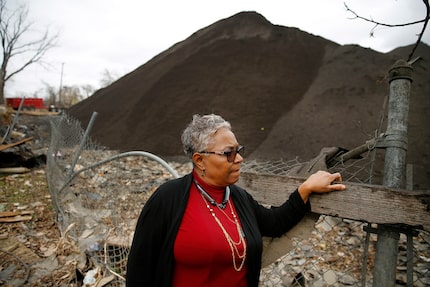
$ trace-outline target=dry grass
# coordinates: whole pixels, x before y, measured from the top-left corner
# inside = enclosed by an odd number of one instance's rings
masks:
[[[14,286],[65,286],[76,277],[76,264],[69,259],[71,254],[76,254],[76,248],[72,240],[69,240],[66,232],[62,235],[57,227],[55,211],[48,188],[44,170],[38,169],[24,174],[0,175],[0,212],[31,211],[31,219],[9,223],[0,223],[0,272],[15,269],[7,275],[3,274],[0,280],[0,285],[4,284]]]

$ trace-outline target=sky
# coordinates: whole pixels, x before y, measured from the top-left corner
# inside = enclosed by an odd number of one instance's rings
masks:
[[[57,89],[61,86],[77,86],[92,85],[95,90],[99,88],[107,70],[115,79],[131,72],[168,48],[192,35],[193,33],[218,21],[243,11],[254,11],[260,14],[273,24],[298,28],[303,31],[332,41],[341,45],[354,44],[384,53],[399,47],[415,43],[423,24],[397,28],[378,27],[370,37],[374,24],[358,19],[352,19],[353,15],[345,10],[345,4],[359,15],[380,22],[390,24],[399,24],[424,19],[426,10],[422,0],[306,0],[218,0],[214,1],[196,0],[159,0],[155,1],[141,0],[7,0],[9,9],[14,10],[20,5],[27,5],[29,12],[27,20],[32,22],[32,31],[23,37],[23,42],[39,37],[46,30],[58,35],[57,45],[46,53],[43,59],[43,65],[35,64],[29,66],[6,83],[6,97],[31,97],[35,96],[44,97],[47,84]],[[23,56],[17,55],[10,60],[8,72],[22,65]],[[429,26],[422,41],[430,45]]]

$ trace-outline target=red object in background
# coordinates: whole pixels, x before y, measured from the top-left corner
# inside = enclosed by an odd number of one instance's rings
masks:
[[[22,108],[24,110],[46,109],[42,98],[24,98],[24,100]],[[7,98],[6,101],[7,105],[11,107],[16,110],[18,109],[20,104],[22,100],[22,98]]]

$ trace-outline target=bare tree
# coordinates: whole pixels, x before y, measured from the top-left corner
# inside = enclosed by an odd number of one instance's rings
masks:
[[[46,102],[46,103],[48,106],[55,105],[56,97],[58,91],[55,87],[44,81],[43,82],[43,83],[45,86]]]
[[[102,74],[102,79],[100,80],[100,84],[102,88],[109,86],[111,84],[118,79],[118,77],[116,73],[112,72],[107,69],[105,69]]]
[[[50,35],[50,34],[47,28],[41,37],[34,40],[23,41],[23,36],[29,33],[33,25],[32,22],[27,21],[28,14],[28,10],[27,6],[23,5],[12,11],[9,11],[6,6],[7,4],[7,0],[0,0],[0,39],[2,47],[3,56],[0,68],[0,105],[5,103],[4,91],[6,82],[12,77],[22,71],[27,67],[35,63],[41,63],[42,59],[47,51],[56,45],[58,35]],[[18,55],[23,62],[23,64],[11,72],[6,72],[11,59]]]
[[[61,108],[68,108],[75,104],[79,103],[83,98],[79,86],[64,86],[65,87],[62,87],[61,95],[62,93],[61,101],[59,104]]]
[[[44,81],[45,89],[44,88],[46,98],[46,102],[48,106],[55,106],[61,108],[68,108],[76,104],[89,96],[94,91],[94,87],[88,84],[81,86],[73,85],[75,86],[61,86],[61,93],[62,97],[58,100],[55,99],[58,92],[57,88],[45,82]]]
[[[84,93],[83,97],[86,98],[90,97],[93,93],[94,93],[95,89],[92,85],[88,84],[84,85],[80,88],[82,89]]]
[[[424,18],[420,20],[405,23],[395,24],[382,23],[373,19],[367,18],[359,15],[354,11],[349,8],[345,2],[344,5],[347,11],[348,12],[352,13],[353,17],[353,19],[359,19],[375,24],[370,33],[371,36],[375,35],[374,34],[375,29],[379,26],[390,27],[400,27],[409,26],[417,24],[423,23],[423,26],[420,33],[418,34],[418,38],[413,48],[408,57],[408,61],[411,61],[417,47],[420,42],[425,31],[428,23],[430,19],[430,9],[429,0],[422,0],[426,8],[426,14]]]

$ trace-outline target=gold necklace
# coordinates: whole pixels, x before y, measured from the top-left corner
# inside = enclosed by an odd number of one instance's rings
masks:
[[[237,271],[241,271],[244,265],[246,259],[246,255],[247,247],[244,234],[242,228],[241,228],[236,216],[233,211],[230,201],[228,201],[229,206],[236,226],[239,238],[239,242],[235,242],[228,233],[216,215],[214,211],[205,198],[201,192],[200,194],[208,209],[214,219],[222,231],[228,243],[232,253],[233,268]],[[241,243],[244,249],[242,254],[239,253],[238,247]],[[242,260],[239,266],[237,266],[236,260],[236,256]],[[224,212],[223,213],[227,216],[229,220],[231,220]],[[224,210],[218,206],[221,211]]]

